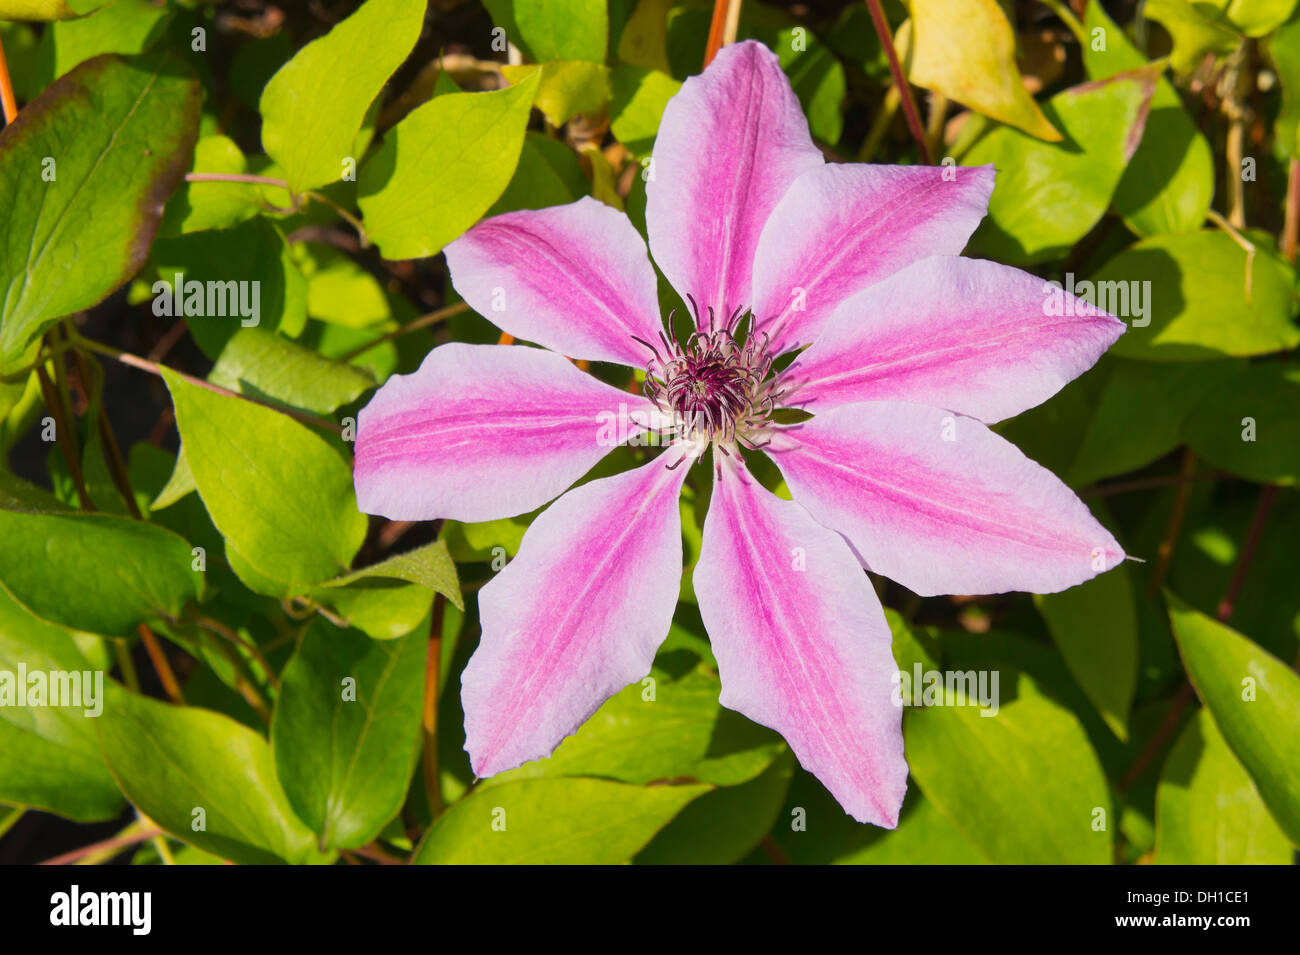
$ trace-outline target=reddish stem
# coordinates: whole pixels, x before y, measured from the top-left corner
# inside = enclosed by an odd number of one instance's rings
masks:
[[[907,124],[915,141],[923,164],[931,164],[931,159],[926,138],[912,93],[911,89],[903,73],[894,45],[891,31],[878,0],[865,0],[876,31],[887,57],[891,73],[898,91]]]

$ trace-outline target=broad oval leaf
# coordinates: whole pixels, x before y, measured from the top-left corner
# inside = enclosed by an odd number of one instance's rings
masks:
[[[322,846],[350,849],[370,842],[400,810],[415,763],[423,702],[425,653],[429,640],[421,633],[390,641],[376,641],[356,631],[340,629],[318,618],[306,631],[282,675],[282,684],[271,727],[271,740],[278,778],[297,816],[319,835]]]
[[[987,216],[971,238],[972,253],[1019,265],[1038,262],[1063,255],[1102,218],[1141,139],[1156,78],[1154,68],[1144,68],[1068,89],[1051,98],[1046,110],[1064,132],[1066,142],[1046,143],[1008,126],[994,127],[961,158],[964,165],[994,164],[998,174]]]
[[[247,864],[328,862],[330,857],[317,850],[313,834],[294,814],[276,778],[272,754],[264,738],[224,715],[193,707],[177,707],[124,691],[98,721],[105,761],[124,794],[143,813],[179,840],[235,862]]]
[[[36,616],[62,626],[109,636],[130,636],[138,623],[153,619],[175,619],[202,590],[203,575],[193,569],[190,544],[162,527],[114,515],[75,512],[59,513],[27,513],[0,509],[0,586]]]
[[[1300,363],[1270,361],[1251,364],[1229,378],[1204,383],[1201,395],[1203,400],[1188,417],[1183,430],[1187,443],[1209,463],[1254,481],[1290,485],[1300,483]]]
[[[0,194],[10,197],[0,249],[0,365],[13,360],[53,319],[94,305],[133,276],[145,259],[168,198],[188,168],[197,133],[200,91],[185,65],[175,56],[151,56],[132,60],[106,54],[86,62],[55,82],[0,132]]]
[[[993,675],[998,674],[997,712],[971,705],[954,705],[954,695],[944,692],[943,705],[912,708],[905,717],[904,730],[909,766],[921,790],[985,856],[998,863],[1031,863],[1107,864],[1111,858],[1110,824],[1095,828],[1111,811],[1111,801],[1104,773],[1083,726],[1072,712],[1045,694],[1031,677],[1007,667],[984,671],[990,688]],[[956,654],[945,654],[943,674],[979,674],[974,670],[961,670]]]
[[[391,75],[407,57],[418,38],[424,19],[426,0],[367,0],[353,15],[335,25],[328,34],[306,45],[269,80],[260,100],[263,146],[284,172],[284,177],[293,193],[308,190],[343,178],[347,160],[359,163],[354,143],[368,109]]]
[[[1162,76],[1157,80],[1143,138],[1125,170],[1113,198],[1114,209],[1139,236],[1197,231],[1203,225],[1214,193],[1213,157],[1207,140],[1196,127],[1171,83]],[[1082,46],[1083,63],[1090,77],[1097,79],[1145,65],[1146,59],[1111,20],[1100,3],[1088,3],[1085,10],[1084,26],[1094,41]]]
[[[1285,664],[1242,635],[1168,595],[1171,624],[1190,679],[1232,751],[1253,780],[1264,803],[1292,843],[1300,847],[1300,677]]]
[[[382,145],[360,171],[358,201],[368,233],[388,259],[407,259],[434,255],[478,220],[502,194],[518,163],[526,126],[540,76],[536,70],[515,85],[494,92],[442,94],[419,107],[388,132]]]
[[[565,777],[520,780],[473,793],[453,806],[431,828],[411,861],[416,864],[612,864],[627,861],[688,804],[713,788],[706,785],[667,785],[643,787],[599,779]]]
[[[1129,329],[1110,349],[1115,356],[1164,361],[1202,360],[1255,355],[1290,349],[1300,343],[1300,330],[1292,320],[1294,271],[1281,260],[1261,247],[1249,261],[1247,254],[1228,234],[1214,230],[1156,237],[1140,241],[1106,262],[1091,279],[1096,283],[1120,283],[1109,288],[1141,292],[1149,314],[1129,319]],[[1247,295],[1247,263],[1251,263],[1250,290]]]
[[[1253,783],[1224,740],[1208,710],[1202,709],[1188,723],[1164,761],[1156,796],[1156,842],[1154,860],[1156,864],[1200,865],[1291,864],[1292,850],[1286,838],[1270,816]]]
[[[0,802],[46,810],[84,823],[115,818],[122,809],[122,798],[102,759],[97,735],[95,710],[106,705],[105,698],[121,691],[99,670],[103,695],[98,695],[91,666],[66,632],[30,615],[0,588]],[[75,678],[82,706],[17,706],[17,683],[35,672],[65,674],[70,684]],[[97,705],[92,705],[90,696],[96,696]]]
[[[366,532],[367,519],[357,510],[350,469],[325,440],[297,421],[264,406],[207,390],[164,368],[163,375],[174,401],[177,425],[194,482],[215,525],[238,555],[262,576],[291,585],[311,585],[345,572]]]
[[[902,48],[908,79],[917,85],[942,94],[977,111],[1039,139],[1055,143],[1063,138],[1027,91],[1015,61],[1015,37],[1011,25],[997,0],[910,0],[911,19],[899,30],[898,46]]]
[[[1110,728],[1120,740],[1127,741],[1129,713],[1137,681],[1138,659],[1138,626],[1133,587],[1126,568],[1122,566],[1063,592],[1034,597],[1068,669]]]

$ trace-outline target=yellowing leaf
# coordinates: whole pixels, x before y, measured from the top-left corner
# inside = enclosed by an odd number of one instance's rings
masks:
[[[1061,134],[1051,125],[1025,87],[1015,61],[1015,39],[1010,23],[996,0],[910,0],[911,19],[900,28],[897,41],[910,82],[942,94],[979,112],[1049,142],[1061,141]]]
[[[540,80],[533,103],[553,126],[561,126],[575,115],[600,111],[610,100],[609,69],[604,65],[586,61],[554,61],[540,65],[502,66],[502,73],[512,86],[540,70]]]

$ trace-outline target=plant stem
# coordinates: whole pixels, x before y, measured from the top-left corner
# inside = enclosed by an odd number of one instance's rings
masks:
[[[1207,213],[1207,219],[1231,237],[1237,245],[1246,252],[1245,301],[1247,305],[1251,304],[1252,298],[1253,274],[1253,263],[1256,252],[1256,246],[1237,230],[1239,229],[1215,210],[1211,209]]]
[[[179,684],[162,647],[150,628],[144,623],[140,623],[137,628],[139,635],[154,668],[166,693],[174,704],[185,705],[185,700]]]
[[[1158,594],[1165,580],[1185,514],[1191,490],[1192,483],[1189,479],[1196,469],[1196,455],[1189,446],[1185,449],[1180,474],[1181,480],[1167,526],[1157,553],[1157,561],[1147,588],[1147,597],[1153,597]]]
[[[437,716],[440,660],[442,644],[442,629],[445,605],[445,600],[441,594],[436,594],[431,613],[430,637],[426,657],[424,705],[422,722],[423,734],[423,776],[431,820],[437,820],[444,808],[439,772],[437,746]]]
[[[1088,36],[1083,26],[1067,5],[1059,0],[1042,0],[1044,5],[1048,6],[1073,34],[1081,46],[1087,47],[1088,43]]]
[[[124,638],[114,638],[113,642],[115,657],[124,681],[129,689],[138,693],[140,689],[138,675],[131,657],[128,641]]]
[[[453,304],[419,317],[392,331],[346,353],[335,360],[347,363],[369,350],[383,343],[424,328],[436,325],[458,314],[469,311],[469,306],[463,302]]]
[[[1226,624],[1231,616],[1247,570],[1251,563],[1276,494],[1276,485],[1266,485],[1260,493],[1248,532],[1228,586],[1217,608],[1216,615],[1219,622]],[[1166,716],[1116,788],[1122,792],[1134,783],[1158,754],[1169,737],[1177,727],[1181,715],[1194,698],[1194,691],[1190,681],[1184,681]]]
[[[342,218],[346,221],[357,231],[362,249],[368,248],[370,244],[362,222],[340,205],[319,192],[309,191],[303,195],[312,200],[318,201],[330,207]]]
[[[190,172],[185,175],[185,181],[190,182],[224,182],[265,185],[282,188],[289,192],[289,186],[285,180],[269,177],[247,174],[203,173]]]
[[[1230,476],[1230,472],[1215,469],[1187,476],[1181,474],[1150,477],[1115,483],[1095,486],[1080,492],[1080,497],[1086,498],[1106,496],[1123,493],[1178,485],[1188,482],[1219,479]]]
[[[189,383],[227,397],[233,397],[266,407],[287,415],[309,425],[341,434],[343,429],[336,422],[290,408],[259,400],[250,396],[238,393],[141,357],[83,337],[78,334],[75,341],[79,347],[107,356],[121,363],[161,377],[164,368]]]
[[[2,106],[5,125],[11,123],[16,117],[18,111],[14,91],[3,48],[4,43],[0,42],[0,106]]]
[[[82,510],[93,512],[95,508],[85,487],[75,429],[59,394],[46,371],[44,363],[40,363],[34,368],[45,405],[55,420],[56,440],[63,455]],[[53,359],[56,369],[61,358],[56,354]]]
[[[65,865],[77,862],[100,853],[109,853],[105,858],[111,858],[119,850],[162,835],[162,830],[157,828],[142,828],[140,823],[136,820],[118,836],[82,847],[59,855],[44,861],[39,865]]]
[[[196,621],[199,626],[222,637],[247,651],[256,661],[263,670],[268,683],[278,692],[279,688],[279,682],[278,677],[265,658],[259,648],[240,636],[237,632],[216,620],[206,617],[201,617]]]
[[[1291,158],[1289,165],[1288,185],[1286,193],[1284,225],[1280,245],[1283,256],[1292,264],[1296,263],[1298,240],[1300,236],[1300,159]]]
[[[715,0],[708,34],[703,62],[703,66],[707,68],[723,45],[723,36],[727,16],[728,0]]]
[[[888,23],[878,0],[866,0],[873,24],[887,57],[894,82],[900,93],[901,103],[908,126],[915,141],[923,164],[929,165],[932,161],[913,95],[902,70],[893,42],[893,38]]]

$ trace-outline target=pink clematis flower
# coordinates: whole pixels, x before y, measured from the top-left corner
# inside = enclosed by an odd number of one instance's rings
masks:
[[[720,670],[722,704],[782,733],[799,759],[857,820],[895,827],[907,777],[889,629],[864,567],[924,595],[1062,590],[1120,562],[1123,550],[1064,484],[986,426],[1041,403],[1093,364],[1125,328],[1117,318],[1087,308],[1047,309],[1042,280],[1000,264],[958,257],[992,195],[993,169],[826,164],[774,54],[754,41],[725,47],[705,72],[688,80],[664,111],[646,196],[650,252],[672,286],[695,306],[696,332],[683,341],[661,324],[656,277],[639,234],[624,215],[592,199],[487,219],[445,249],[452,281],[467,303],[511,335],[544,347],[445,344],[432,351],[415,374],[390,378],[360,415],[354,479],[361,509],[393,519],[491,520],[528,512],[561,495],[528,529],[517,555],[479,594],[482,640],[462,676],[466,748],[483,778],[547,755],[614,693],[645,676],[671,624],[683,566],[678,497],[691,463],[711,449],[714,487],[693,584]],[[617,413],[621,435],[667,424],[676,434],[668,449],[643,466],[563,492],[610,450],[596,424]],[[645,368],[645,397],[633,396],[591,377],[562,356]],[[748,475],[745,454],[770,454],[795,500],[780,499]],[[813,414],[800,424],[780,425],[773,417],[781,406]],[[773,359],[800,349],[792,364],[774,375]]]

